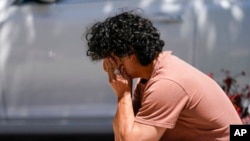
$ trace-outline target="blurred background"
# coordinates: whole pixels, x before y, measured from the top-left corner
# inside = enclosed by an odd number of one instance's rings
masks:
[[[166,44],[163,50],[172,50],[173,53],[207,74],[218,82],[232,101],[245,124],[250,124],[249,116],[250,110],[250,26],[250,0],[0,0],[0,137],[6,138],[12,135],[23,137],[27,135],[41,139],[47,136],[75,135],[82,139],[85,137],[90,138],[97,137],[103,140],[113,140],[112,121],[116,108],[116,98],[110,88],[105,74],[102,70],[102,62],[92,62],[86,56],[86,43],[84,34],[87,28],[96,22],[119,13],[122,9],[129,10],[140,8],[141,14],[153,21],[154,25],[160,30],[162,38]]]

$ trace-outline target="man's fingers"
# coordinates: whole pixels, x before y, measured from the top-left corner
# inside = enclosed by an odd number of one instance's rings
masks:
[[[107,61],[107,59],[104,59],[103,64],[103,68],[105,72],[108,72]]]
[[[113,66],[113,70],[118,69],[118,67],[114,60],[111,58],[109,58],[109,63],[110,61],[112,68]]]
[[[121,70],[113,59],[114,58],[108,58],[104,60],[103,65],[104,69],[108,74],[109,79],[110,83],[112,83],[116,81],[118,80],[116,79],[122,79],[124,78],[123,75],[125,73],[127,73],[123,70],[124,73],[122,73]]]
[[[107,59],[107,64],[106,62],[108,70],[109,80],[110,82],[114,82],[115,78],[114,69],[115,69],[113,65],[113,61],[112,63],[113,59],[112,61],[111,58]]]
[[[129,78],[127,74],[123,65],[120,67],[120,69],[121,73],[124,78],[128,79]]]
[[[110,83],[113,78],[111,73],[112,71],[112,66],[110,64],[109,59],[104,59],[103,64],[103,68],[105,72],[107,72],[109,79]]]

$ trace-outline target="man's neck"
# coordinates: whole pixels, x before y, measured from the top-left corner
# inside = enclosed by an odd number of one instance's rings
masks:
[[[147,80],[146,81],[150,79],[152,74],[154,70],[155,65],[157,61],[157,59],[154,59],[153,62],[146,66],[141,66],[141,68],[137,70],[141,70],[140,74],[140,78]]]

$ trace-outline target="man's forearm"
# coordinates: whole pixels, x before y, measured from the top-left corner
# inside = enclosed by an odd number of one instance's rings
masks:
[[[134,115],[132,101],[131,95],[132,94],[128,93],[126,94],[120,98],[118,98],[117,112],[114,119],[114,128],[116,128],[115,134],[116,138],[121,138],[121,140],[126,140],[127,136],[128,137],[132,130],[134,122]]]
[[[119,127],[117,117],[117,111],[113,120],[113,128],[115,141],[120,141],[119,130],[118,131]]]

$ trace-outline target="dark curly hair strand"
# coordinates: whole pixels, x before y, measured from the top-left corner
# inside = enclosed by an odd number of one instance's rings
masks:
[[[140,63],[145,66],[152,62],[155,57],[161,52],[164,45],[164,41],[160,39],[160,34],[158,30],[154,27],[151,21],[138,15],[134,14],[134,11],[128,11],[117,15],[113,17],[108,18],[103,22],[98,22],[94,24],[91,28],[87,30],[86,37],[87,43],[88,45],[87,56],[90,56],[93,61],[103,59],[110,56],[113,52],[117,57],[122,57],[133,54],[137,54],[136,55]]]

